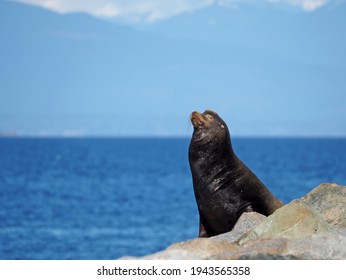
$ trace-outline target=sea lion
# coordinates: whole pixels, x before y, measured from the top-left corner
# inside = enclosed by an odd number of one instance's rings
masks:
[[[193,181],[194,192],[200,217],[200,222],[199,237],[209,237],[230,231],[234,226],[236,222],[243,212],[257,212],[267,216],[271,214],[283,205],[281,201],[275,197],[247,166],[237,157],[232,148],[230,134],[226,123],[219,117],[217,113],[211,110],[207,110],[202,114],[196,112],[192,112],[190,117],[194,130],[189,148],[189,160]]]

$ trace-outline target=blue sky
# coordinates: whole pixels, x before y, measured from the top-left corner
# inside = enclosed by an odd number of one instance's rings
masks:
[[[233,136],[346,136],[346,2],[342,0],[276,0],[264,1],[204,0],[180,0],[176,1],[134,0],[73,1],[63,0],[0,1],[0,134],[16,133],[20,135],[43,136],[189,136],[193,132],[188,117],[193,110],[203,111],[208,108],[217,111],[228,124]]]

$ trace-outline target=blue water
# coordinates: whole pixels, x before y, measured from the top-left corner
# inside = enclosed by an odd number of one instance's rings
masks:
[[[0,259],[113,259],[126,255],[140,256],[163,249],[174,242],[196,237],[198,230],[198,216],[192,188],[191,177],[187,158],[189,139],[42,139],[0,138]],[[322,182],[334,182],[346,185],[346,139],[250,139],[234,138],[233,143],[236,153],[279,198],[286,202],[304,195]]]

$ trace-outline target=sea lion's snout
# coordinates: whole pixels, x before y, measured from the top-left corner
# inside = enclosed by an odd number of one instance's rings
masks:
[[[208,122],[203,116],[203,115],[198,112],[195,111],[191,113],[190,118],[191,122],[194,127],[194,128],[198,128],[203,126],[206,127],[208,126]]]

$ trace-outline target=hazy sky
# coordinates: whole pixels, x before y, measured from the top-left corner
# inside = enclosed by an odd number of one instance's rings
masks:
[[[193,110],[202,111],[208,108],[217,111],[228,124],[232,135],[241,136],[346,136],[346,2],[342,0],[274,0],[253,1],[217,0],[73,0],[17,0],[19,1],[0,1],[0,134],[15,132],[21,135],[50,135],[163,136],[189,136],[192,130],[188,117]]]

